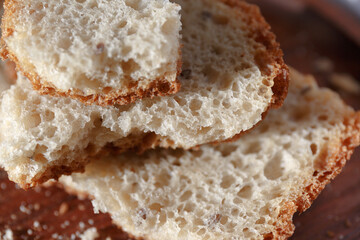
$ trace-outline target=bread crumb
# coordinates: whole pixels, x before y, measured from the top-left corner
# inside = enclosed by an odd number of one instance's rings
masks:
[[[330,59],[323,57],[316,60],[315,59],[314,66],[317,71],[325,72],[329,72],[333,71],[333,63]]]
[[[350,220],[348,219],[345,220],[345,225],[347,228],[351,228],[352,226],[352,224]]]
[[[79,226],[82,230],[83,229],[85,228],[85,224],[83,222],[79,222]]]
[[[99,237],[99,235],[96,228],[94,227],[87,229],[84,233],[80,235],[80,239],[83,240],[94,240]]]
[[[21,212],[25,213],[29,215],[31,214],[31,210],[30,209],[26,207],[24,203],[22,203],[19,208]]]
[[[34,221],[33,223],[33,227],[36,228],[40,227],[40,223],[38,221]]]
[[[38,211],[40,208],[40,204],[39,203],[35,203],[34,206],[34,210]]]
[[[332,74],[330,80],[333,86],[339,89],[349,93],[355,94],[359,94],[360,92],[360,83],[350,75],[348,74]]]
[[[67,203],[62,203],[59,208],[59,214],[62,215],[66,213],[68,211],[69,207]]]
[[[78,205],[78,209],[81,211],[84,211],[85,210],[85,206],[83,204],[79,204],[81,205]]]
[[[335,237],[335,233],[331,231],[327,231],[327,233],[326,233],[329,238],[334,238]]]
[[[7,229],[6,228],[5,233],[4,235],[0,234],[0,237],[3,237],[0,239],[7,240],[14,240],[14,238],[13,233],[11,229]]]
[[[32,229],[28,229],[27,232],[28,235],[32,235],[33,233]]]

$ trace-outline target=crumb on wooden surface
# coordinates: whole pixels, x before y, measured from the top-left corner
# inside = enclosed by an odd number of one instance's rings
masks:
[[[335,87],[348,93],[357,94],[359,94],[360,92],[360,83],[350,75],[349,74],[341,73],[333,73],[330,78],[331,84]]]

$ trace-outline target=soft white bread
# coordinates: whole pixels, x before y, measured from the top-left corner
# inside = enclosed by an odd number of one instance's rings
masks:
[[[288,83],[287,69],[282,60],[281,51],[267,25],[259,13],[258,8],[240,1],[235,5],[228,5],[216,0],[198,0],[196,1],[176,1],[182,6],[183,38],[183,53],[184,69],[182,73],[182,90],[175,95],[142,100],[130,105],[101,107],[93,105],[86,105],[72,99],[41,96],[35,91],[24,77],[19,76],[18,83],[5,93],[0,106],[0,166],[4,167],[12,180],[26,188],[73,171],[81,171],[91,157],[108,146],[119,151],[135,148],[140,151],[157,146],[188,149],[204,143],[225,141],[237,137],[239,133],[249,130],[260,121],[270,107],[281,105],[287,91]]]
[[[292,217],[295,212],[306,210],[328,182],[338,174],[355,147],[360,144],[360,112],[356,113],[349,107],[332,91],[318,88],[313,78],[308,76],[303,76],[293,71],[291,75],[289,96],[280,110],[272,111],[267,118],[254,130],[236,142],[215,146],[203,145],[198,151],[168,150],[153,150],[140,157],[130,154],[98,159],[87,166],[84,174],[74,174],[70,176],[63,176],[60,180],[68,190],[88,194],[92,197],[95,210],[110,213],[115,223],[132,235],[146,240],[193,239],[224,239],[229,240],[252,239],[285,239],[293,233]]]
[[[180,6],[167,0],[98,0],[63,0],[59,1],[43,0],[5,0],[5,12],[2,25],[3,33],[2,37],[3,57],[12,59],[20,70],[30,79],[36,90],[43,94],[49,94],[57,96],[69,96],[90,104],[94,103],[102,105],[115,104],[128,104],[140,98],[167,95],[177,92],[180,86],[177,76],[180,71],[181,64],[180,53]]]

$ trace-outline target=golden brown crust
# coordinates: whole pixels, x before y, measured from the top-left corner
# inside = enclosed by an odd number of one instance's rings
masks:
[[[137,81],[128,80],[129,84],[127,88],[127,93],[123,94],[123,89],[118,89],[104,88],[102,93],[88,95],[84,95],[81,90],[76,89],[65,91],[58,89],[50,83],[40,77],[35,70],[33,64],[28,63],[29,66],[25,68],[15,55],[8,48],[4,39],[12,35],[14,31],[14,26],[12,25],[10,20],[14,14],[18,11],[16,0],[5,0],[4,6],[6,10],[3,17],[2,26],[3,34],[1,40],[1,56],[4,60],[9,59],[13,61],[20,72],[29,79],[32,84],[34,89],[38,91],[40,94],[58,97],[69,97],[80,101],[85,104],[91,105],[94,104],[102,106],[115,105],[124,105],[132,103],[139,99],[148,98],[152,98],[158,96],[165,96],[173,94],[179,91],[181,86],[178,76],[174,81],[169,82],[166,78],[166,76],[174,74],[180,76],[182,64],[181,57],[181,45],[178,50],[179,56],[177,63],[176,73],[166,73],[162,76],[152,80],[145,90],[140,88]]]
[[[264,235],[264,239],[286,239],[292,235],[295,229],[292,220],[293,216],[296,211],[303,212],[310,207],[312,203],[318,196],[327,184],[339,174],[344,166],[347,160],[349,160],[355,148],[360,145],[360,111],[352,115],[347,117],[344,122],[346,129],[342,132],[340,141],[335,143],[335,146],[331,144],[327,144],[326,148],[322,150],[316,162],[318,162],[317,167],[313,174],[313,178],[309,182],[296,196],[283,203],[281,212],[278,217],[278,221],[275,223],[273,232]]]
[[[273,95],[271,103],[262,115],[261,120],[250,129],[243,131],[224,141],[217,141],[210,143],[216,145],[225,142],[232,142],[237,141],[240,137],[256,128],[266,117],[270,108],[280,108],[282,105],[287,95],[289,86],[289,69],[283,60],[283,53],[278,42],[276,42],[276,36],[270,31],[270,27],[263,17],[258,7],[239,0],[218,0],[229,6],[239,8],[244,12],[248,14],[248,17],[243,17],[248,24],[252,38],[256,39],[257,42],[265,46],[267,52],[260,52],[255,57],[258,64],[263,74],[267,75],[268,80],[274,79],[274,84],[272,87]],[[195,149],[200,146],[196,146]]]
[[[255,56],[255,60],[262,73],[266,75],[268,80],[274,79],[274,84],[272,87],[273,94],[272,103],[268,108],[277,108],[281,107],[287,95],[289,84],[289,70],[283,60],[283,53],[280,48],[280,44],[276,41],[276,36],[271,32],[271,28],[262,15],[258,7],[240,0],[218,0],[231,7],[239,8],[242,14],[242,18],[247,24],[249,31],[249,37],[253,39],[258,43],[264,47],[267,51],[259,51]],[[245,12],[247,16],[243,16]]]

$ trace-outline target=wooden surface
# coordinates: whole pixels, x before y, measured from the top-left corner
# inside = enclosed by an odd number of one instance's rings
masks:
[[[340,31],[314,12],[298,8],[287,9],[268,4],[261,0],[252,1],[260,3],[263,13],[272,26],[285,53],[285,59],[288,64],[306,73],[313,73],[317,78],[321,86],[328,86],[340,93],[344,100],[356,108],[360,110],[360,94],[352,93],[332,81],[336,73],[355,79],[360,79],[360,49]],[[67,194],[58,187],[38,188],[26,192],[18,188],[12,183],[8,181],[5,173],[0,171],[0,232],[11,229],[16,239],[74,239],[88,229],[95,226],[100,235],[99,239],[105,239],[108,235],[113,239],[123,240],[129,239],[127,235],[111,224],[110,217],[105,214],[93,214],[90,200],[80,200],[76,197]],[[290,239],[297,240],[337,239],[356,240],[360,239],[360,149],[357,149],[352,159],[333,183],[327,187],[309,210],[302,215],[293,217],[297,227],[294,236]]]

